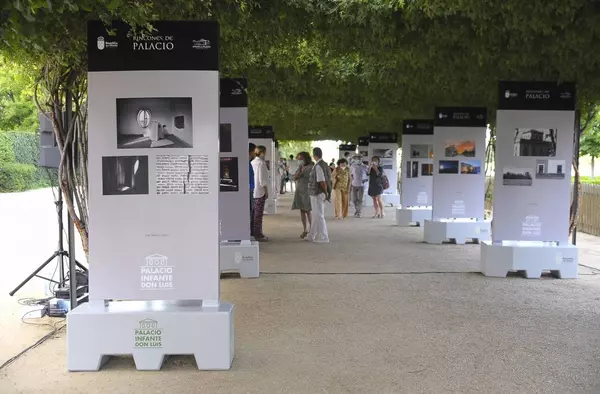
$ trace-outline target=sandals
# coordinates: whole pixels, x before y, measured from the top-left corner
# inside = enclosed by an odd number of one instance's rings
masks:
[[[301,239],[307,238],[306,237],[308,234],[308,232],[304,231],[300,236]]]

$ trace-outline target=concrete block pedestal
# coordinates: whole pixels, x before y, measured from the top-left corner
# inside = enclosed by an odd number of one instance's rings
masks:
[[[229,370],[234,357],[234,305],[229,303],[221,303],[215,306],[203,306],[200,301],[122,301],[106,303],[102,301],[93,301],[79,306],[67,314],[67,365],[69,371],[98,371],[110,356],[125,355],[133,355],[137,370],[160,370],[166,356],[171,355],[194,355],[198,368],[202,370]]]
[[[396,225],[402,227],[408,227],[416,225],[422,227],[425,220],[432,220],[432,207],[408,207],[404,208],[400,207],[396,209]]]
[[[474,243],[478,243],[491,240],[491,221],[471,221],[449,220],[439,221],[441,220],[425,220],[424,225],[424,242],[431,244],[441,244],[446,241],[453,242],[457,244],[465,244],[467,239],[471,239]]]
[[[549,271],[558,278],[578,278],[578,248],[570,244],[561,245],[539,244],[520,242],[514,242],[492,243],[486,240],[481,247],[481,271],[485,276],[496,277],[506,277],[509,271],[524,271],[526,278],[540,278],[543,271]]]
[[[259,267],[259,241],[249,241],[229,242],[230,241],[220,243],[220,268],[221,272],[228,271],[239,271],[241,278],[255,278],[259,277],[260,268]]]

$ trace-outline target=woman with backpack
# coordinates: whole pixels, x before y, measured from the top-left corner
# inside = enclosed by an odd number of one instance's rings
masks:
[[[373,156],[370,164],[367,170],[367,173],[369,178],[368,195],[372,197],[373,200],[374,214],[373,218],[384,218],[385,214],[383,208],[383,204],[381,195],[386,188],[389,187],[387,179],[380,164],[380,156]]]

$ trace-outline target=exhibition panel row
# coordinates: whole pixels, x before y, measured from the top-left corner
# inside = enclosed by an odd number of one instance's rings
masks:
[[[239,127],[235,121],[219,122],[219,25],[215,22],[153,22],[153,32],[137,32],[124,23],[116,22],[107,27],[100,20],[88,23],[89,193],[89,227],[90,302],[79,306],[68,314],[68,370],[98,370],[111,354],[133,354],[137,369],[159,369],[165,356],[171,354],[194,354],[200,369],[229,369],[233,358],[233,305],[219,300],[220,269],[219,264],[220,240],[219,205],[221,183],[232,191],[237,179],[238,193],[244,172],[234,162],[243,153],[232,138],[231,152],[221,152],[230,159],[223,165],[218,148],[229,149],[225,140],[219,142],[219,123],[231,124],[232,136]]]

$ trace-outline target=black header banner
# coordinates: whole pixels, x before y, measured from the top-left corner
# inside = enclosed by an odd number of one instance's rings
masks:
[[[434,121],[432,120],[411,119],[407,119],[403,121],[403,135],[433,135],[434,127]]]
[[[369,134],[369,142],[372,143],[396,143],[397,141],[397,134],[395,133],[381,132],[372,132],[370,133]]]
[[[566,82],[559,84],[552,82],[524,82],[500,81],[498,93],[498,110],[545,110],[568,111],[574,111],[576,106],[576,85],[572,82]]]
[[[484,107],[435,107],[435,126],[448,127],[487,127],[487,109]]]
[[[139,32],[134,34],[130,26],[120,21],[114,21],[108,30],[102,21],[89,21],[87,42],[88,46],[88,72],[103,71],[176,70],[219,70],[219,24],[215,21],[158,21],[152,22],[154,32]]]
[[[337,148],[341,151],[355,151],[356,149],[356,145],[350,144],[342,144]]]
[[[247,80],[239,78],[234,79],[226,78],[222,78],[220,81],[220,108],[237,107],[248,107],[247,86]]]
[[[358,138],[358,146],[368,146],[369,144],[369,137],[367,136],[362,136]]]
[[[274,134],[273,127],[271,126],[249,126],[249,129],[248,138],[252,139],[253,138],[262,138],[275,139]]]

